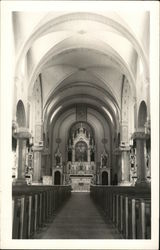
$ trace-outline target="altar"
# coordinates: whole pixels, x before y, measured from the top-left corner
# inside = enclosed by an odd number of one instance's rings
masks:
[[[93,176],[91,175],[70,175],[71,184],[72,190],[72,192],[89,192],[90,190],[90,186]]]

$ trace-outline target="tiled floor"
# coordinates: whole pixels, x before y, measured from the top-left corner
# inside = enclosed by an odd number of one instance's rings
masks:
[[[96,206],[90,197],[90,193],[72,193],[71,198],[67,202],[60,210],[56,216],[52,224],[51,224],[42,232],[36,235],[36,238],[41,239],[121,239],[121,235],[117,232],[113,225],[108,222],[101,212]]]

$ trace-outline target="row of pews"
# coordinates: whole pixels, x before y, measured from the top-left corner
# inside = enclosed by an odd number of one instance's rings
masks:
[[[113,186],[91,186],[90,191],[91,196],[96,203],[102,208],[104,213],[108,220],[112,222],[120,233],[124,239],[151,239],[151,192],[150,188],[131,187]]]
[[[13,186],[12,189],[12,239],[28,239],[33,238],[35,234],[52,221],[54,217],[56,212],[71,195],[71,186],[47,186],[41,185],[39,186]]]

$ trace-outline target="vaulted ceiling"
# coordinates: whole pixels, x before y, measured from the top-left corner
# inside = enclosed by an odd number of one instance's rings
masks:
[[[95,108],[105,115],[116,127],[116,121],[120,119],[121,101],[122,89],[124,78],[127,78],[131,88],[132,97],[136,96],[136,86],[137,58],[141,60],[144,72],[148,71],[149,40],[148,42],[149,22],[149,16],[147,12],[142,12],[136,13],[136,19],[134,13],[118,13],[109,12],[105,13],[93,12],[88,13],[86,12],[65,12],[33,13],[15,12],[13,15],[15,40],[16,70],[16,74],[23,74],[26,69],[28,89],[28,95],[32,96],[33,86],[36,79],[40,74],[42,86],[43,106],[44,117],[46,124],[51,124],[56,110],[59,112],[78,103],[85,103],[90,106]]]

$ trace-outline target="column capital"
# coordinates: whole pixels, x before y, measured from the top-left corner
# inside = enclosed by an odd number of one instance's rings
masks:
[[[137,131],[133,133],[132,138],[133,139],[137,140],[136,139],[146,140],[150,138],[150,135],[145,133],[146,132],[141,131]]]
[[[29,132],[28,128],[23,127],[19,127],[19,129],[18,127],[13,135],[13,137],[15,137],[17,139],[29,139],[31,137],[31,133]]]
[[[120,152],[129,151],[130,151],[130,147],[131,146],[127,145],[123,147],[120,147]]]
[[[38,152],[43,151],[44,148],[40,146],[33,146],[32,149],[35,153],[37,151]]]
[[[125,151],[129,151],[130,150],[130,146],[125,145],[127,146],[121,147],[121,146],[115,149],[114,152],[115,155],[121,155],[121,153]]]

